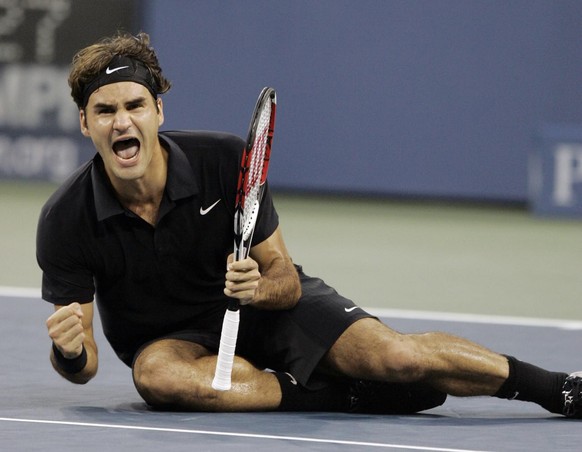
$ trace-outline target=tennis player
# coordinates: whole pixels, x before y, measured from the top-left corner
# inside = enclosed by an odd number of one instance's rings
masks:
[[[250,257],[239,262],[232,262],[234,198],[243,140],[226,133],[160,132],[165,113],[160,95],[171,89],[145,33],[134,36],[120,33],[81,50],[74,58],[68,82],[79,111],[81,133],[92,140],[97,152],[93,159],[78,169],[48,200],[39,218],[36,255],[43,272],[42,297],[56,307],[46,323],[52,344],[50,359],[55,370],[70,382],[84,384],[94,377],[98,368],[98,351],[93,332],[94,304],[98,307],[106,339],[120,359],[131,368],[136,389],[148,404],[158,409],[222,411],[283,410],[383,413],[412,413],[442,405],[448,393],[455,396],[488,396],[534,402],[553,413],[582,417],[581,374],[550,372],[446,333],[404,334],[394,331],[317,278],[307,276],[290,258],[268,188],[262,201]],[[241,301],[241,321],[231,391],[217,391],[211,388],[223,316],[230,296]]]

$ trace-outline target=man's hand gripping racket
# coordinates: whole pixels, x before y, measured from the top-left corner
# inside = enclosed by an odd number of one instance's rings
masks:
[[[244,259],[248,256],[251,244],[267,174],[275,122],[276,104],[276,92],[271,88],[266,87],[262,91],[257,101],[250,125],[246,144],[243,154],[238,179],[234,223],[234,256],[235,262]],[[233,298],[229,305],[224,318],[215,374],[212,385],[215,390],[229,390],[231,386],[231,377],[239,325],[239,301]]]

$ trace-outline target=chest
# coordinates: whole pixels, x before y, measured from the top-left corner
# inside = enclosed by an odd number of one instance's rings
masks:
[[[160,210],[159,205],[154,203],[148,204],[143,204],[136,206],[132,206],[128,207],[128,209],[147,223],[153,226],[155,226],[157,222]]]
[[[212,283],[218,279],[222,285],[227,256],[232,250],[233,237],[232,228],[232,217],[223,204],[219,202],[210,210],[195,197],[169,206],[149,210],[142,215],[132,214],[120,215],[103,223],[92,248],[95,278],[109,284],[121,278],[134,282],[148,284],[154,282],[169,285],[187,283],[202,285]],[[151,222],[145,219],[144,214],[147,218],[158,219]]]

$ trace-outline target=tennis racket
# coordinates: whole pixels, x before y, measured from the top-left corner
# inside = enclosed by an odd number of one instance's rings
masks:
[[[246,144],[242,157],[238,180],[235,204],[234,229],[234,257],[236,261],[244,259],[248,256],[252,241],[253,233],[266,180],[273,136],[276,110],[276,93],[272,88],[266,87],[261,91],[254,110],[250,125]],[[231,376],[237,339],[239,322],[239,302],[235,299],[231,299],[224,318],[214,379],[211,386],[217,390],[225,391],[231,389]]]

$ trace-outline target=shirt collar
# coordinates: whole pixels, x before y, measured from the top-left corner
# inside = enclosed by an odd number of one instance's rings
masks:
[[[179,148],[177,144],[165,136],[159,135],[159,139],[164,147],[168,152],[168,172],[165,190],[165,194],[172,202],[198,194],[198,188],[196,176],[184,152]],[[106,174],[103,162],[100,155],[96,154],[93,160],[91,175],[97,218],[99,222],[113,216],[125,213],[125,210],[118,200]]]

